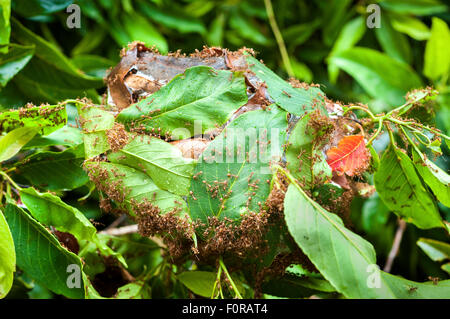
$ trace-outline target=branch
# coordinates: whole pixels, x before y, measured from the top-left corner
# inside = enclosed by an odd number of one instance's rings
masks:
[[[398,223],[399,223],[392,246],[387,259],[385,266],[383,270],[388,273],[391,271],[394,260],[398,254],[403,235],[406,228],[406,223],[405,221],[400,219]]]
[[[102,231],[99,232],[99,234],[104,234],[113,236],[117,236],[135,233],[139,232],[138,231],[138,225],[136,224],[132,225],[125,226],[118,228],[114,228],[106,229]]]

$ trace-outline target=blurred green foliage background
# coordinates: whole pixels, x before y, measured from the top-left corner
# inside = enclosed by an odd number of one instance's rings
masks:
[[[255,0],[228,0],[218,1],[196,0],[78,0],[0,0],[0,109],[17,108],[28,103],[56,103],[65,99],[87,96],[99,103],[105,90],[103,79],[107,70],[118,62],[120,49],[136,39],[150,45],[154,45],[163,53],[180,49],[187,54],[205,45],[226,47],[233,50],[244,46],[254,48],[266,65],[284,77],[294,76],[304,81],[318,83],[329,98],[347,103],[354,102],[367,103],[374,112],[386,111],[404,103],[404,96],[409,90],[430,85],[441,93],[432,109],[437,113],[435,125],[450,136],[450,84],[448,79],[450,68],[450,0],[386,0],[382,1],[320,0],[287,0],[283,1]],[[396,219],[375,195],[368,200],[357,199],[353,204],[354,227],[365,234],[374,245],[381,260],[385,259],[391,246],[396,227]],[[413,280],[422,280],[425,273],[446,278],[445,273],[415,245],[419,237],[447,239],[435,231],[421,231],[409,225],[402,245],[401,254],[396,265]],[[80,6],[81,28],[68,28],[66,8],[74,3]],[[446,170],[450,169],[448,148],[443,145],[444,154],[438,164]],[[379,28],[369,28],[367,22],[380,22]],[[441,205],[442,213],[450,220],[450,211]],[[381,150],[386,140],[381,137],[376,146]],[[270,6],[272,4],[274,16],[270,16]]]

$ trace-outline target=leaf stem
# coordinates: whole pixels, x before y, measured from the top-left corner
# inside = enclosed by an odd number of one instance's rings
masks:
[[[270,25],[276,39],[286,71],[291,78],[295,76],[286,48],[282,35],[278,27],[275,17],[271,0],[264,0],[265,5]]]
[[[8,180],[9,183],[15,188],[19,190],[23,189],[15,183],[8,174],[7,175],[4,171],[0,170],[0,175],[2,175],[7,180]]]
[[[224,263],[223,262],[222,257],[220,257],[219,260],[220,267],[223,269],[235,293],[237,298],[239,299],[243,299],[243,297],[241,295],[227,269]]]
[[[215,299],[215,291],[217,286],[219,285],[219,288],[217,294],[218,296],[220,293],[220,288],[221,290],[220,284],[220,280],[222,272],[222,268],[220,265],[218,268],[216,280],[214,284],[212,293],[211,298],[211,299]]]
[[[378,120],[378,128],[374,135],[370,138],[366,146],[369,147],[372,143],[377,137],[381,132],[383,127],[383,120],[384,119],[380,118]]]
[[[353,105],[353,106],[346,108],[343,114],[345,115],[348,112],[356,109],[361,110],[367,113],[372,119],[374,121],[378,120],[378,118],[367,108],[366,108],[359,106]]]

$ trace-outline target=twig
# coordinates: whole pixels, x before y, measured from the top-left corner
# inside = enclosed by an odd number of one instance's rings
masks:
[[[123,214],[115,220],[108,226],[102,231],[107,231],[111,229],[116,228],[124,221],[126,220],[127,216],[126,214]]]
[[[132,224],[134,225],[129,225],[117,228],[111,228],[107,229],[107,228],[97,233],[100,234],[114,236],[118,236],[136,233],[138,233],[138,225],[136,224]],[[166,245],[164,243],[160,238],[154,236],[152,237],[147,237],[154,242],[162,249],[166,249]]]
[[[272,5],[271,0],[264,0],[265,6],[269,21],[271,27],[280,50],[281,55],[286,71],[291,78],[295,76],[286,48],[282,35],[278,27],[275,17]]]
[[[405,221],[400,219],[398,223],[399,223],[392,246],[387,259],[385,266],[383,270],[388,273],[391,271],[393,263],[395,259],[398,254],[403,235],[406,228],[406,223]]]
[[[124,227],[106,229],[102,231],[99,232],[99,234],[104,234],[113,236],[117,236],[135,233],[139,232],[138,231],[138,225],[136,224],[133,225],[123,226]]]

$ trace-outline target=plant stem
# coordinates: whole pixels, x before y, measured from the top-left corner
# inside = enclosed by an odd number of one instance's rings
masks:
[[[377,137],[381,132],[383,127],[383,122],[382,118],[379,118],[378,123],[378,128],[376,132],[369,140],[366,146],[367,146],[367,147],[371,145],[372,143]]]
[[[347,108],[346,109],[343,114],[345,115],[348,112],[356,109],[361,110],[367,113],[372,119],[373,121],[378,120],[378,119],[369,109],[359,106],[354,106],[356,105],[352,106]]]
[[[400,219],[399,221],[399,225],[396,232],[392,247],[390,251],[388,256],[387,261],[383,270],[388,273],[391,271],[393,263],[395,259],[398,254],[403,235],[406,228],[406,223],[405,221]]]
[[[1,175],[6,178],[11,185],[18,190],[19,190],[23,189],[17,185],[11,178],[9,175],[4,172],[5,171],[0,170],[0,175]]]
[[[235,293],[237,298],[242,299],[244,298],[241,295],[227,269],[224,263],[223,262],[222,257],[219,258],[219,263],[222,268],[224,271]]]
[[[265,5],[270,25],[276,39],[286,71],[290,77],[294,77],[295,75],[293,71],[291,63],[286,48],[282,35],[278,27],[273,10],[271,0],[264,0]]]
[[[213,288],[211,299],[215,299],[215,291],[218,284],[220,289],[220,280],[222,272],[222,268],[223,267],[219,266],[217,273],[216,281],[215,282]],[[220,294],[220,290],[219,289],[218,291],[218,295]]]

